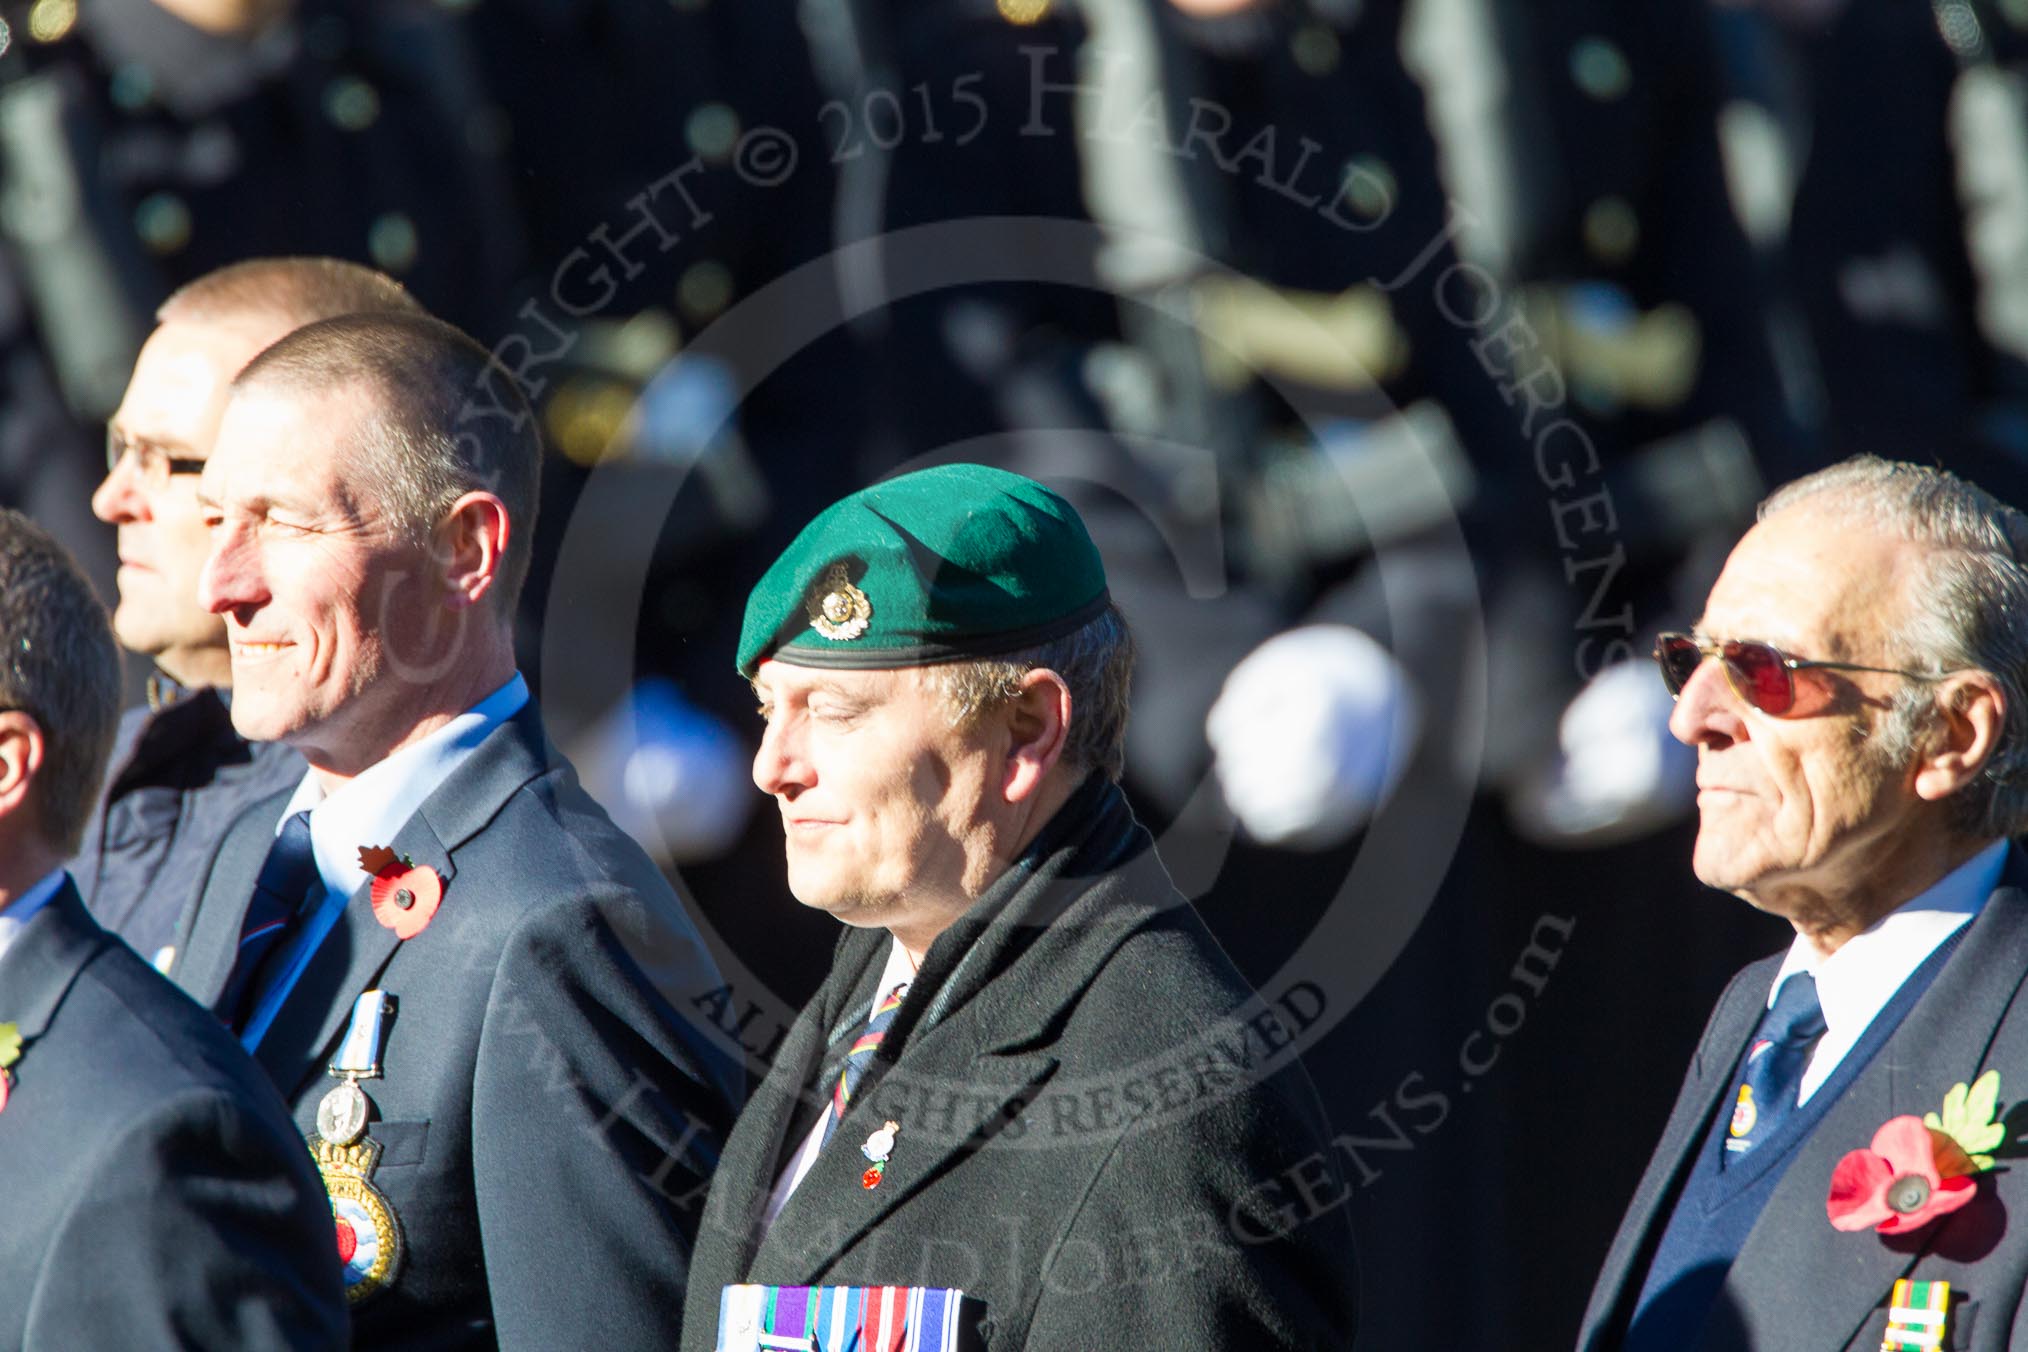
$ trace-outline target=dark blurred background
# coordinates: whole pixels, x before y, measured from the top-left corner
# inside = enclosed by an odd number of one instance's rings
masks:
[[[1784,944],[1788,931],[1690,878],[1691,759],[1664,734],[1668,703],[1644,657],[1655,629],[1694,621],[1716,569],[1768,486],[1859,450],[1940,463],[2028,505],[2028,0],[347,0],[0,0],[0,498],[57,529],[110,586],[112,533],[89,517],[103,430],[157,302],[178,283],[243,256],[323,252],[379,265],[500,354],[541,409],[550,452],[522,655],[556,738],[695,901],[759,1034],[822,973],[832,929],[785,894],[775,818],[745,778],[758,727],[731,658],[746,587],[818,507],[888,472],[940,459],[982,460],[1043,477],[1084,510],[1142,646],[1128,785],[1184,888],[1271,998],[1307,981],[1311,1069],[1353,1154],[1370,1346],[1517,1349],[1565,1347],[1711,1002],[1736,966]]]

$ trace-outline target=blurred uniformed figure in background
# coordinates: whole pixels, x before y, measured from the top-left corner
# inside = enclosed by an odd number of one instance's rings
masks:
[[[372,264],[404,281],[433,312],[485,329],[522,264],[521,229],[511,208],[470,49],[442,6],[371,7],[320,0],[0,0],[12,41],[0,58],[0,501],[22,504],[95,559],[90,569],[111,596],[112,553],[84,515],[103,422],[115,409],[157,306],[176,286],[248,256],[319,254]]]
[[[1759,0],[1713,7],[1727,97],[1722,123],[1735,201],[1765,264],[1777,277],[1783,316],[1805,347],[1801,383],[1807,422],[1826,454],[1921,455],[1987,484],[2007,501],[2028,497],[2028,202],[2028,21],[2021,6],[1982,0]]]
[[[1160,817],[1200,809],[1211,757],[1202,728],[1226,672],[1358,572],[1378,542],[1397,543],[1449,518],[1479,462],[1488,478],[1511,476],[1517,437],[1456,329],[1442,324],[1425,285],[1391,305],[1379,284],[1421,263],[1433,277],[1451,256],[1419,97],[1395,53],[1399,14],[1392,5],[1259,7],[1213,16],[1155,0],[1087,0],[1059,5],[963,0],[899,18],[877,6],[812,2],[851,42],[817,63],[836,104],[848,110],[836,216],[839,244],[880,243],[840,262],[840,282],[874,389],[873,471],[931,456],[979,460],[1042,478],[1077,504],[1108,559],[1119,594],[1147,621],[1130,758],[1133,792]],[[1363,489],[1399,489],[1402,465],[1444,467],[1359,509]],[[1370,593],[1346,608],[1380,625]]]
[[[718,321],[831,246],[833,160],[809,49],[798,38],[799,0],[479,0],[458,9],[488,92],[533,260],[494,331],[475,330],[518,378],[546,436],[540,520],[518,634],[522,668],[541,695],[552,730],[603,804],[663,865],[695,870],[694,892],[714,927],[754,960],[769,985],[806,986],[820,974],[762,916],[752,891],[776,848],[756,833],[738,728],[750,715],[743,693],[720,677],[735,648],[743,589],[815,510],[862,481],[863,368],[824,304],[793,307],[780,352],[728,340]],[[741,157],[750,136],[791,138],[796,154],[762,173]]]

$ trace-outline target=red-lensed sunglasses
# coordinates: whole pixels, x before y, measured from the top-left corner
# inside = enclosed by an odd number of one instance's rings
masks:
[[[1840,662],[1795,658],[1762,641],[1733,639],[1723,640],[1681,632],[1659,633],[1653,655],[1672,698],[1679,695],[1705,657],[1718,657],[1732,690],[1747,703],[1766,714],[1779,716],[1787,713],[1795,703],[1794,671],[1817,668],[1881,673],[1928,681],[1942,679],[1941,675]]]

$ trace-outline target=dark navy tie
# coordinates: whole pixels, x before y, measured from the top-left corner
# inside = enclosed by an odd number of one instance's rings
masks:
[[[253,1011],[256,993],[265,984],[258,979],[266,960],[279,950],[285,937],[290,933],[317,876],[307,809],[291,815],[277,836],[260,871],[242,926],[233,967],[214,1010],[237,1032],[242,1030]]]
[[[1732,1117],[1724,1143],[1722,1163],[1743,1155],[1775,1133],[1798,1105],[1798,1095],[1805,1068],[1826,1027],[1813,976],[1800,971],[1785,979],[1754,1035],[1733,1104]]]

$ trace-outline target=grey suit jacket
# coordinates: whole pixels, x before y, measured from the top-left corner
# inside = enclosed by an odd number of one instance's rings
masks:
[[[408,1254],[391,1287],[354,1308],[358,1342],[376,1347],[665,1348],[674,1336],[701,1198],[743,1087],[743,1067],[726,1040],[691,1010],[720,984],[714,964],[673,891],[648,859],[586,794],[545,738],[533,703],[491,733],[387,843],[444,878],[443,901],[427,929],[405,942],[376,921],[362,885],[289,994],[256,1052],[307,1137],[331,1080],[326,1069],[359,992],[378,987],[396,1000],[379,1078],[364,1085],[378,1112],[367,1133],[383,1150],[373,1179],[401,1220]],[[226,835],[186,929],[175,978],[201,1002],[215,1003],[228,976],[244,913],[285,799],[279,795],[251,809]]]
[[[1975,1201],[1919,1232],[1899,1237],[1837,1231],[1829,1224],[1825,1205],[1832,1169],[1846,1152],[1867,1147],[1878,1128],[1894,1116],[1938,1111],[1951,1085],[1999,1068],[2002,1113],[2028,1095],[2028,871],[2017,848],[2003,879],[1935,980],[1890,1039],[1801,1145],[1731,1268],[1705,1327],[1685,1335],[1684,1347],[1799,1352],[1833,1348],[1872,1352],[1881,1345],[1892,1284],[1901,1277],[1952,1282],[1952,1303],[1945,1348],[1996,1349],[2028,1345],[2028,1321],[2017,1326],[2028,1268],[2028,1161],[2000,1159],[1999,1169],[1980,1178]],[[1736,976],[1717,1004],[1655,1153],[1610,1249],[1582,1325],[1579,1346],[1585,1352],[1616,1348],[1692,1158],[1733,1087],[1731,1073],[1762,1012],[1779,955],[1749,966]]]
[[[298,1135],[271,1087],[224,1029],[93,921],[69,882],[26,925],[0,959],[0,1021],[15,1023],[25,1043],[0,1129],[0,1349],[56,1352],[127,1348],[337,1349],[346,1343],[347,1324],[328,1204]]]

